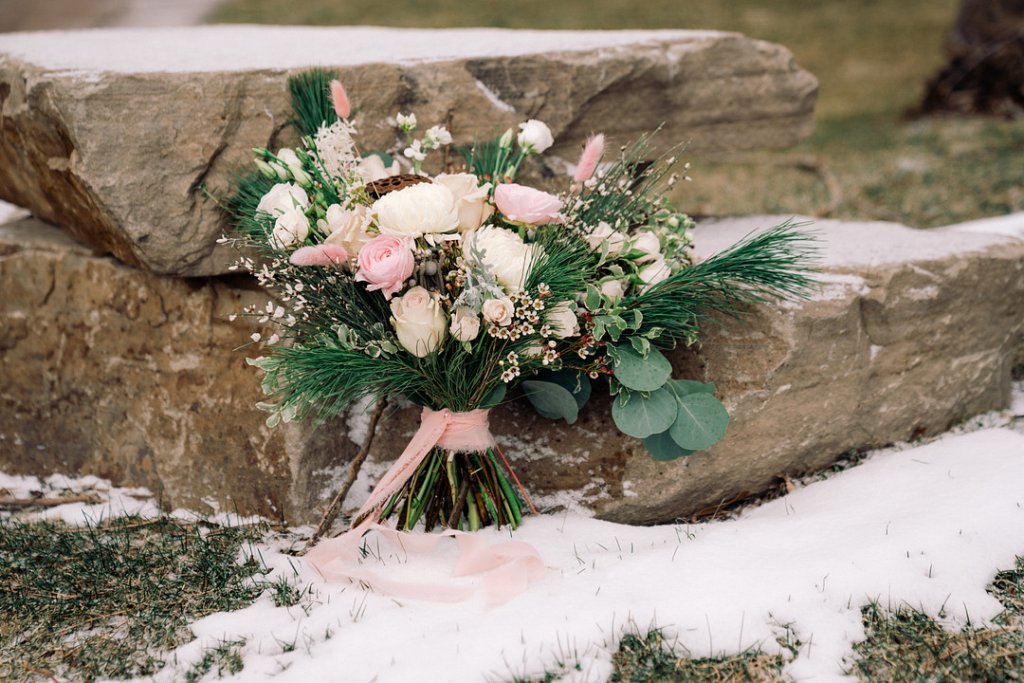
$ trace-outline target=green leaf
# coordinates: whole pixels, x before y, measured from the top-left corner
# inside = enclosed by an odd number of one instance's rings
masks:
[[[634,350],[642,356],[649,353],[651,346],[648,340],[638,336],[632,336],[629,340]]]
[[[668,386],[678,398],[695,393],[705,393],[714,394],[716,390],[715,384],[711,383],[704,383],[693,380],[681,380],[670,380]]]
[[[670,436],[680,447],[691,450],[705,450],[723,437],[729,422],[728,410],[712,395],[704,392],[696,392],[677,398],[678,415],[670,429]]]
[[[578,408],[582,409],[589,399],[592,392],[592,385],[589,379],[584,373],[567,369],[540,374],[539,377],[540,381],[550,381],[560,385],[571,393],[576,401]]]
[[[574,424],[578,417],[578,405],[572,393],[568,390],[556,383],[536,380],[528,380],[521,383],[527,398],[541,416],[552,420],[565,419],[567,423]]]
[[[672,370],[670,363],[658,349],[652,348],[646,358],[640,354],[630,345],[623,344],[613,347],[617,351],[613,354],[615,376],[625,387],[638,391],[653,391],[660,388],[669,380]]]
[[[664,461],[670,461],[680,457],[689,455],[696,451],[685,449],[676,444],[667,430],[666,431],[647,437],[643,442],[645,447],[649,453],[655,460]]]
[[[498,405],[505,397],[507,390],[507,385],[504,383],[500,383],[493,388],[482,401],[480,408],[484,409],[488,409]]]
[[[586,308],[591,311],[595,311],[601,308],[602,297],[599,289],[595,285],[588,284],[586,290],[584,303]]]
[[[646,398],[643,394],[622,392],[612,404],[612,415],[616,425],[623,433],[636,438],[645,438],[670,428],[676,419],[678,411],[677,401],[672,393],[664,388],[651,392]]]

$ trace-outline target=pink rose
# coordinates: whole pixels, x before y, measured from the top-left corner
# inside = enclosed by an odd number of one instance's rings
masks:
[[[564,203],[559,198],[545,192],[518,184],[510,183],[498,185],[494,193],[494,200],[497,207],[510,221],[534,225],[559,222],[560,218],[559,214]]]
[[[358,269],[354,280],[368,283],[368,291],[381,290],[387,300],[400,290],[414,270],[415,258],[408,241],[389,235],[380,235],[367,242],[360,250],[357,257]]]

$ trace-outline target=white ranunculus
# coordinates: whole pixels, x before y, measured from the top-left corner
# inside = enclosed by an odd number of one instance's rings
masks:
[[[294,208],[278,216],[271,237],[272,244],[281,250],[295,244],[304,242],[309,232],[309,222],[302,209]]]
[[[500,284],[510,292],[522,291],[531,268],[539,255],[539,246],[525,244],[521,237],[515,232],[498,227],[487,225],[477,230],[467,233],[465,237],[464,254],[478,265],[493,274]]]
[[[459,215],[454,197],[451,191],[443,185],[423,182],[386,194],[375,202],[371,210],[376,217],[378,227],[381,233],[403,238],[417,238],[426,234],[450,232],[456,229],[459,223]]]
[[[651,287],[667,279],[671,273],[671,270],[663,258],[659,254],[654,261],[649,263],[639,272],[639,276],[645,284],[641,291],[646,291]]]
[[[482,313],[485,320],[499,326],[506,327],[511,324],[515,308],[513,302],[506,297],[495,299],[490,299],[484,302],[482,309]]]
[[[449,330],[453,337],[460,342],[470,342],[477,338],[480,330],[481,324],[479,315],[471,308],[466,306],[458,306],[454,310]]]
[[[355,259],[363,245],[373,238],[367,231],[370,220],[368,209],[362,205],[357,205],[353,210],[345,210],[339,204],[328,206],[325,219],[319,219],[316,224],[320,230],[328,234],[324,244],[333,244],[344,248],[349,257],[350,261]]]
[[[385,166],[383,159],[378,154],[371,154],[361,159],[356,167],[355,172],[364,182],[368,183],[385,178],[400,174],[401,168],[397,160],[394,160],[390,166]]]
[[[549,127],[544,123],[535,119],[531,119],[523,123],[519,124],[520,131],[517,138],[518,143],[527,153],[540,154],[549,148],[553,143],[553,138]]]
[[[623,297],[625,290],[625,286],[622,280],[607,280],[601,284],[600,289],[601,293],[613,302],[617,301]]]
[[[479,228],[483,223],[494,211],[493,205],[488,201],[489,197],[490,183],[478,185],[478,178],[473,174],[467,173],[448,174],[444,173],[436,176],[433,181],[448,188],[453,194],[459,214],[458,230],[463,233]]]
[[[422,358],[437,350],[444,339],[448,323],[436,292],[430,292],[419,285],[408,290],[403,296],[392,299],[390,306],[393,317],[392,322],[400,344],[413,355]]]
[[[621,253],[625,247],[626,241],[626,236],[622,233],[613,229],[607,222],[602,221],[584,238],[594,251],[602,249],[602,245],[607,245],[608,254],[613,256]]]
[[[309,205],[309,198],[304,189],[292,183],[277,183],[262,197],[256,209],[277,216],[298,208],[305,210]]]
[[[655,260],[659,258],[661,254],[660,250],[661,248],[659,238],[652,232],[646,231],[638,234],[634,239],[632,244],[632,248],[643,253],[642,257],[635,259],[639,263],[643,263]]]
[[[563,339],[579,335],[580,329],[576,314],[571,308],[569,302],[561,302],[552,308],[547,313],[546,320],[551,327],[556,337]]]

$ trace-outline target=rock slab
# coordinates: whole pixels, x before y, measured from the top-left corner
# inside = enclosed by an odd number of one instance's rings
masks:
[[[892,224],[821,221],[814,226],[824,245],[820,290],[807,302],[757,307],[743,323],[727,320],[707,330],[702,351],[675,353],[676,374],[715,382],[733,418],[727,437],[709,451],[670,463],[652,461],[639,442],[618,433],[611,422],[607,397],[595,396],[574,426],[543,420],[520,402],[494,411],[494,434],[540,506],[583,506],[604,518],[627,523],[658,523],[703,513],[777,485],[782,478],[820,470],[848,451],[939,433],[958,421],[1008,404],[1012,366],[1024,360],[1024,230],[1005,225],[919,231]],[[301,423],[268,430],[254,405],[260,398],[258,373],[244,362],[259,349],[237,350],[257,328],[229,315],[267,300],[243,279],[166,277],[140,271],[89,251],[53,227],[29,218],[0,229],[0,435],[0,469],[18,473],[83,472],[111,478],[116,484],[148,486],[169,506],[196,507],[213,500],[223,508],[304,523],[316,518],[355,452],[361,418],[357,413],[316,428]],[[417,427],[418,409],[407,407],[388,412],[351,505],[404,446]],[[780,222],[771,216],[703,224],[697,229],[698,249],[707,256],[754,230]]]
[[[215,241],[225,230],[220,212],[204,193],[225,194],[232,173],[250,161],[250,147],[292,145],[285,77],[312,65],[337,68],[356,106],[362,144],[367,149],[387,149],[397,141],[384,120],[399,111],[414,111],[425,125],[450,121],[454,136],[464,142],[491,135],[530,117],[548,122],[557,140],[551,154],[574,160],[585,137],[603,130],[616,145],[665,124],[659,139],[664,145],[688,140],[692,151],[786,147],[810,134],[817,83],[783,47],[727,33],[700,31],[543,32],[490,29],[419,30],[361,27],[340,28],[215,26],[188,28],[83,31],[0,35],[0,196],[71,232],[76,238],[128,264],[158,273],[195,276],[225,273],[235,254]]]

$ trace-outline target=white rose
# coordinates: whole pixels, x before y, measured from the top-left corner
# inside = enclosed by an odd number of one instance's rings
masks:
[[[461,342],[469,342],[475,339],[479,334],[481,324],[479,316],[472,308],[465,306],[458,306],[454,311],[449,329],[450,332],[455,339]]]
[[[501,228],[488,225],[465,235],[464,255],[494,275],[498,282],[510,292],[522,290],[532,266],[541,252],[535,245],[526,245],[517,233]]]
[[[645,231],[636,236],[633,241],[632,248],[643,253],[645,255],[635,260],[639,263],[643,263],[655,260],[660,257],[660,243],[657,237],[653,232]]]
[[[376,215],[377,225],[382,234],[405,238],[417,238],[427,234],[448,232],[457,229],[459,222],[459,215],[452,192],[443,185],[423,182],[386,194],[375,202],[371,212]]]
[[[385,166],[382,158],[375,153],[361,159],[356,167],[355,172],[364,182],[368,183],[385,178],[400,174],[401,170],[398,160],[394,160],[390,166]]]
[[[535,119],[531,119],[526,122],[519,124],[520,131],[517,138],[519,145],[528,153],[540,154],[553,145],[553,138],[550,130],[547,125],[540,121]]]
[[[601,221],[585,238],[590,247],[596,251],[601,249],[603,245],[607,245],[607,253],[614,256],[620,254],[624,249],[626,242],[626,237],[623,233],[614,230],[607,222]]]
[[[490,299],[484,302],[482,309],[482,313],[485,320],[496,325],[506,327],[511,324],[514,312],[514,305],[510,299],[506,297],[496,299]]]
[[[670,268],[662,257],[658,256],[652,262],[647,265],[639,272],[639,276],[645,284],[641,291],[646,291],[655,285],[667,279],[671,273]]]
[[[273,186],[261,199],[257,207],[257,211],[262,211],[274,215],[280,215],[298,208],[305,209],[309,207],[309,198],[304,189],[292,183],[278,183]]]
[[[546,321],[551,327],[556,337],[563,339],[578,335],[580,330],[576,314],[570,307],[569,302],[562,302],[547,311]]]
[[[393,317],[392,322],[401,345],[412,354],[422,359],[439,348],[446,334],[447,320],[439,302],[437,292],[430,292],[419,285],[408,290],[403,296],[393,298],[390,304]]]
[[[613,302],[617,301],[623,297],[625,290],[624,283],[620,280],[608,280],[601,284],[600,289],[601,293]]]
[[[439,174],[434,179],[435,183],[445,186],[451,191],[456,203],[459,215],[458,230],[463,233],[479,228],[483,223],[494,211],[494,206],[488,202],[490,186],[490,182],[478,186],[478,179],[475,175],[468,173],[458,173],[456,174]]]
[[[278,248],[283,249],[298,243],[304,242],[309,232],[309,222],[302,209],[295,208],[277,217],[271,238],[272,244]]]
[[[367,231],[370,219],[367,207],[360,205],[351,210],[346,210],[336,204],[327,208],[326,219],[319,219],[316,224],[320,230],[328,234],[323,243],[336,245],[344,248],[350,259],[354,260],[364,244],[373,238]]]

